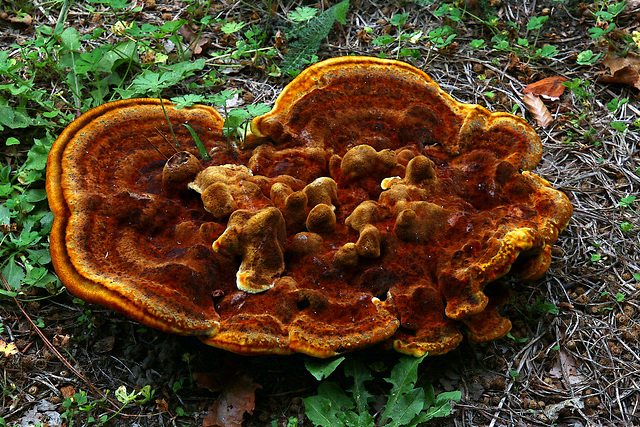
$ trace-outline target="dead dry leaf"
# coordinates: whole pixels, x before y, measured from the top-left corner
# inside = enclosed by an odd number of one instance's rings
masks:
[[[6,357],[8,357],[19,353],[19,351],[15,345],[15,344],[11,343],[7,343],[4,341],[0,339],[0,354],[2,354]]]
[[[227,381],[226,376],[221,372],[197,372],[193,373],[192,377],[195,382],[196,387],[199,389],[207,389],[212,392],[220,391],[223,386]]]
[[[219,398],[209,407],[209,411],[203,419],[202,427],[241,427],[244,417],[245,412],[251,414],[255,406],[255,390],[259,387],[248,375],[243,375],[229,382],[223,389]]]
[[[527,85],[523,91],[524,94],[530,93],[532,94],[541,96],[546,99],[555,100],[559,100],[561,95],[564,93],[565,87],[562,83],[568,80],[566,78],[559,76],[552,77],[549,77]]]
[[[275,36],[275,47],[279,50],[281,50],[286,44],[286,39],[283,33],[279,30],[278,30]]]
[[[545,415],[547,416],[549,420],[553,422],[557,421],[560,416],[561,411],[566,411],[579,410],[584,408],[584,402],[579,398],[573,398],[571,399],[565,400],[556,404],[552,405],[544,410]]]
[[[68,398],[73,397],[76,392],[73,386],[64,386],[60,388],[60,392],[61,392],[64,398]]]
[[[163,398],[160,398],[155,400],[156,404],[156,409],[162,412],[166,412],[169,410],[169,406],[167,401]]]
[[[535,95],[532,93],[526,93],[523,98],[523,101],[536,120],[537,124],[543,128],[545,128],[554,120],[547,108],[537,95]]]
[[[55,334],[53,338],[53,343],[54,345],[59,347],[66,348],[68,345],[70,340],[70,336],[67,334],[64,335],[60,334]]]
[[[612,54],[606,54],[602,64],[609,68],[611,74],[602,76],[599,80],[603,82],[614,83],[619,83],[626,84],[640,90],[640,57],[630,54],[623,58]]]
[[[579,373],[578,367],[578,363],[575,358],[565,351],[561,349],[558,352],[556,363],[549,372],[549,377],[554,378],[561,379],[565,377],[571,385],[578,384],[584,380],[584,376]]]
[[[12,23],[17,23],[21,24],[30,25],[33,23],[33,19],[30,14],[25,14],[21,16],[10,16],[7,12],[1,11],[0,12],[0,19],[2,19]]]
[[[188,44],[189,48],[193,53],[193,54],[198,55],[202,53],[203,49],[207,48],[211,41],[208,38],[199,36],[199,34],[191,30],[187,25],[184,25],[179,28],[178,32],[183,38],[184,42]]]

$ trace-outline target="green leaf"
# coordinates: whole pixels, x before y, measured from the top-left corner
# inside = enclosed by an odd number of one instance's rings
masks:
[[[588,30],[591,34],[590,37],[593,39],[597,39],[604,36],[605,35],[612,31],[616,26],[614,23],[610,23],[607,27],[608,28],[604,29],[599,27],[593,27]]]
[[[314,425],[320,427],[342,427],[346,424],[336,416],[340,412],[340,407],[336,408],[333,402],[324,397],[318,395],[302,399],[305,406],[305,414]]]
[[[345,357],[340,357],[336,359],[306,359],[304,363],[307,370],[312,375],[319,381],[327,377],[334,372],[337,367],[345,360]]]
[[[121,10],[126,8],[129,6],[128,1],[129,0],[87,0],[91,3],[94,3],[103,4],[114,10]]]
[[[409,15],[410,14],[394,14],[390,20],[390,23],[395,26],[399,28],[405,23]]]
[[[131,61],[138,63],[139,61],[137,45],[135,41],[130,40],[118,44],[112,48],[100,50],[101,56],[95,67],[95,70],[109,73],[122,64]]]
[[[633,229],[633,224],[632,224],[628,222],[621,222],[623,223],[619,224],[619,227],[621,231],[625,232],[629,231]],[[0,219],[1,221],[1,216]]]
[[[534,30],[539,30],[541,29],[543,24],[549,19],[549,16],[540,16],[542,17],[533,16],[527,24],[527,30],[531,31]]]
[[[636,196],[628,196],[620,199],[619,206],[623,208],[628,208],[633,204],[636,199]]]
[[[392,421],[384,426],[397,427],[409,425],[409,423],[416,425],[411,422],[422,410],[424,406],[425,393],[422,388],[415,388],[402,396],[393,407],[386,411],[384,415]]]
[[[39,118],[32,118],[30,117],[22,111],[8,106],[3,105],[0,102],[0,131],[4,130],[5,126],[11,129],[17,129],[38,126],[46,126],[50,123]]]
[[[255,117],[265,114],[271,111],[271,107],[268,105],[263,103],[260,103],[256,104],[252,104],[247,106],[247,112],[248,112],[250,116]]]
[[[435,418],[448,417],[451,413],[451,401],[459,402],[461,398],[461,392],[459,391],[445,392],[441,393],[435,398],[433,388],[430,384],[425,392],[427,402],[429,406],[426,410],[421,413],[413,420],[412,425],[428,422]]]
[[[175,105],[173,106],[177,109],[181,109],[185,107],[189,107],[195,104],[204,102],[206,98],[202,95],[192,94],[188,94],[178,97],[174,97],[170,98]]]
[[[344,364],[344,372],[346,376],[353,378],[354,382],[353,386],[348,389],[356,405],[356,413],[354,419],[352,420],[355,425],[362,426],[368,425],[373,421],[373,417],[369,413],[369,404],[375,398],[365,388],[364,383],[373,379],[373,377],[368,369],[360,358],[351,357]]]
[[[628,98],[624,98],[618,99],[619,98],[614,98],[609,102],[607,103],[607,107],[610,112],[615,112],[625,104],[628,102]]]
[[[201,156],[204,161],[209,161],[212,159],[211,158],[208,153],[206,148],[193,128],[193,127],[188,124],[184,123],[182,124],[187,128],[191,135]]]
[[[331,402],[333,407],[337,408],[337,411],[349,410],[355,407],[353,400],[348,397],[337,383],[332,382],[328,381],[324,381],[319,385],[318,390],[318,395],[325,398]]]
[[[3,289],[0,288],[0,294],[1,296],[5,296],[11,298],[15,297],[19,294],[17,292],[11,291],[7,291]],[[4,424],[0,423],[0,427],[1,426]]]
[[[377,46],[384,46],[392,43],[395,42],[396,38],[390,35],[382,35],[373,40],[373,44]]]
[[[314,17],[318,13],[318,9],[310,7],[304,6],[306,7],[296,7],[295,11],[292,11],[287,14],[287,18],[295,22],[304,22],[308,21]]]
[[[130,88],[134,93],[154,95],[157,94],[162,90],[168,88],[177,84],[184,79],[192,75],[194,71],[203,69],[205,65],[205,60],[201,58],[195,61],[186,61],[163,67],[169,70],[164,70],[156,72],[149,70],[145,70],[132,81]]]
[[[23,268],[16,264],[14,257],[12,255],[7,263],[2,269],[2,273],[4,276],[8,284],[10,289],[16,291],[20,290],[22,283],[26,276],[25,272]]]
[[[11,211],[5,204],[1,204],[3,205],[0,205],[0,224],[10,224],[11,220]],[[0,194],[2,194],[1,191]]]
[[[186,22],[185,20],[181,19],[180,20],[172,21],[165,22],[160,28],[161,31],[167,33],[174,33],[178,31]]]
[[[387,400],[382,418],[383,424],[390,418],[390,414],[401,397],[414,389],[415,382],[417,381],[417,374],[418,366],[426,356],[420,358],[416,358],[411,356],[403,356],[393,368],[389,379],[384,380],[392,384],[392,389]]]
[[[60,37],[61,38],[62,46],[68,51],[76,51],[81,48],[80,39],[80,35],[77,29],[73,27],[67,27],[62,33]]]
[[[226,34],[231,34],[236,32],[240,30],[245,26],[248,25],[245,23],[228,22],[223,25],[222,25],[220,29]]]
[[[13,137],[10,137],[6,139],[5,145],[8,146],[15,145],[19,145],[20,143],[20,142],[17,138]]]
[[[536,54],[539,56],[546,58],[550,58],[554,56],[558,53],[558,49],[554,46],[550,45],[546,45],[536,50]]]
[[[323,39],[327,37],[336,20],[344,25],[346,22],[346,13],[349,7],[349,0],[344,0],[312,19],[305,24],[288,32],[288,36],[292,39],[289,43],[289,49],[284,56],[281,68],[283,73],[294,74],[305,65],[311,62]]]
[[[578,54],[576,62],[580,65],[593,65],[598,59],[601,55],[600,53],[596,55],[594,55],[593,51],[589,50],[584,50],[586,51],[583,51]]]
[[[27,170],[44,171],[46,167],[48,155],[54,139],[49,133],[47,137],[42,139],[34,139],[34,143],[33,145],[27,154],[27,159],[20,169],[21,172]]]
[[[622,122],[618,121],[614,121],[610,123],[612,127],[619,132],[624,132],[626,129],[626,124]]]
[[[44,200],[47,198],[46,190],[44,189],[29,189],[25,194],[27,203],[28,202],[33,203]]]

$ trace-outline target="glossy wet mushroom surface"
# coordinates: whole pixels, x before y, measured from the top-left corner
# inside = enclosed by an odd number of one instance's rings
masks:
[[[244,354],[301,352],[322,358],[380,343],[412,355],[442,354],[456,347],[466,333],[472,341],[487,341],[507,334],[511,324],[495,309],[509,299],[509,289],[500,278],[508,274],[524,280],[536,280],[549,268],[551,248],[573,213],[568,198],[530,171],[539,162],[543,148],[534,130],[520,118],[455,101],[421,71],[397,61],[360,57],[333,58],[309,67],[285,88],[271,112],[252,121],[252,135],[238,148],[222,136],[222,119],[215,110],[203,106],[179,110],[164,104],[177,138],[174,142],[159,100],[137,99],[107,104],[80,117],[55,142],[48,163],[47,188],[55,222],[51,237],[52,259],[62,282],[78,297],[116,309],[146,324],[173,333],[197,335],[207,344]],[[183,122],[191,125],[213,158],[204,162]]]

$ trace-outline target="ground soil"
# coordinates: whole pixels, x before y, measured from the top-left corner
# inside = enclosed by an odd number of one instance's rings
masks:
[[[534,122],[522,103],[522,88],[544,77],[561,76],[585,80],[594,96],[583,103],[569,90],[558,101],[547,101],[555,122],[545,129],[537,128],[544,147],[543,160],[534,172],[567,194],[574,206],[574,217],[554,247],[552,264],[544,278],[530,285],[512,281],[513,299],[502,311],[515,325],[509,337],[483,344],[464,342],[455,350],[443,356],[427,358],[420,367],[421,380],[431,382],[438,391],[462,390],[462,397],[450,416],[433,425],[478,426],[547,425],[579,426],[596,425],[640,425],[640,284],[633,275],[640,272],[640,220],[636,211],[619,207],[620,198],[640,193],[638,127],[621,134],[609,126],[615,120],[630,124],[639,117],[637,90],[625,85],[598,82],[607,69],[603,65],[577,66],[576,55],[587,49],[606,54],[607,45],[591,38],[588,30],[594,26],[593,12],[600,9],[573,1],[492,1],[486,2],[502,23],[515,22],[514,34],[522,36],[531,17],[550,16],[536,43],[554,45],[560,51],[552,60],[531,58],[488,48],[472,50],[467,47],[472,39],[492,39],[488,27],[467,16],[458,26],[456,40],[440,51],[425,41],[417,45],[422,57],[408,60],[428,73],[441,87],[460,101],[481,104],[493,111],[513,111],[514,105],[521,106],[517,113]],[[285,426],[292,416],[303,426],[309,425],[302,399],[317,392],[318,382],[304,369],[304,356],[238,356],[203,345],[195,338],[172,336],[149,329],[105,308],[77,303],[66,291],[51,298],[41,292],[16,300],[0,298],[0,317],[5,328],[0,338],[17,346],[20,355],[0,359],[0,380],[4,392],[0,399],[0,414],[9,425],[27,426],[30,420],[56,425],[65,396],[83,390],[92,402],[100,402],[91,415],[113,414],[118,406],[102,399],[105,392],[112,403],[116,389],[124,384],[129,391],[148,385],[156,392],[151,402],[128,407],[106,424],[116,426],[199,425],[221,393],[192,379],[205,377],[246,376],[257,385],[254,413],[246,415],[244,426]],[[337,23],[317,54],[319,59],[351,54],[376,55],[383,51],[361,32],[365,26],[395,34],[388,21],[395,13],[410,13],[405,29],[429,31],[443,24],[433,13],[438,6],[401,2],[396,5],[362,0],[352,0],[345,26]],[[269,35],[272,44],[286,13],[304,2],[226,2],[216,4],[214,14],[239,21],[257,19],[261,23],[270,12],[274,18]],[[269,76],[264,70],[248,64],[227,78],[223,86],[239,88],[260,102],[272,102],[290,78]],[[4,49],[22,37],[33,37],[34,27],[52,22],[42,5],[35,5],[30,25],[2,22]],[[178,0],[159,0],[147,3],[138,19],[158,22],[181,13],[186,5]],[[361,353],[371,366],[391,367],[398,355],[374,348]],[[612,35],[614,44],[638,27],[637,15],[627,10],[618,19],[619,36]],[[80,28],[91,23],[85,8],[73,4],[67,23]],[[486,18],[485,1],[463,2],[476,16]],[[612,114],[605,105],[614,98],[629,98],[629,104]],[[379,376],[372,391],[384,395],[387,385]],[[634,231],[622,232],[618,226],[624,221],[634,224]],[[74,425],[88,424],[86,414],[77,413]],[[303,3],[325,9],[330,3]],[[219,31],[205,35],[218,41]],[[44,326],[36,327],[34,319],[42,319]],[[60,351],[56,355],[43,338]],[[108,13],[101,25],[110,25]]]

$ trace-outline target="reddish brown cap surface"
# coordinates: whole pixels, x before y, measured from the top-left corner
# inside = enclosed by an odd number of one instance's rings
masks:
[[[499,278],[509,273],[526,280],[537,280],[549,267],[551,246],[573,213],[568,198],[528,171],[541,159],[541,144],[534,130],[520,118],[455,101],[422,72],[402,62],[362,57],[333,58],[309,67],[285,88],[271,112],[253,120],[248,148],[229,148],[221,132],[222,120],[214,110],[204,107],[179,110],[165,104],[182,152],[167,160],[175,151],[158,133],[171,137],[158,100],[131,100],[107,104],[83,115],[65,130],[53,147],[48,163],[47,190],[56,220],[51,238],[52,256],[57,273],[72,293],[86,300],[111,307],[153,327],[176,333],[198,335],[208,344],[245,354],[301,352],[323,358],[385,341],[400,351],[412,355],[442,354],[458,346],[464,330],[474,342],[494,339],[507,333],[511,324],[495,309],[509,297]],[[184,123],[189,122],[211,153],[212,161],[195,164],[192,155],[200,159]]]

